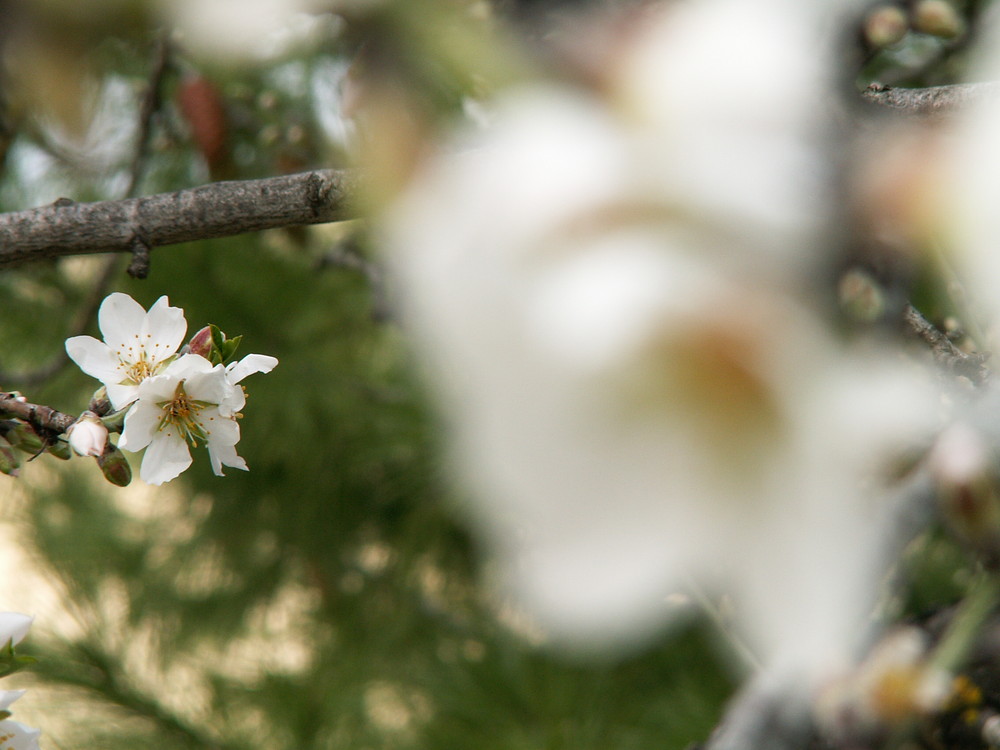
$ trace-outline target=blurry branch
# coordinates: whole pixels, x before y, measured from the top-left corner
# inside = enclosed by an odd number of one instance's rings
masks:
[[[44,432],[58,434],[63,433],[76,421],[77,417],[57,411],[50,407],[19,400],[15,393],[0,392],[0,417],[14,418],[19,419]]]
[[[112,256],[105,263],[97,280],[91,288],[83,305],[77,310],[66,338],[84,334],[94,319],[112,281],[119,271],[117,257]],[[8,372],[0,369],[0,383],[16,384],[17,388],[26,388],[38,385],[53,377],[70,361],[65,348],[61,347],[49,362],[30,371],[18,372]]]
[[[317,263],[317,270],[332,268],[342,269],[356,272],[362,275],[368,283],[372,297],[372,317],[374,322],[385,322],[391,318],[390,306],[386,292],[382,269],[363,255],[354,237],[338,244],[320,256]]]
[[[986,101],[1000,97],[1000,82],[982,82],[949,85],[925,88],[896,88],[874,84],[860,93],[862,99],[905,115],[932,118],[945,117],[959,112]]]
[[[153,118],[161,108],[164,80],[170,67],[171,49],[168,36],[163,33],[155,46],[153,63],[149,83],[139,108],[139,125],[136,138],[135,149],[131,166],[128,185],[125,191],[125,198],[134,197],[144,173],[152,130]]]
[[[168,37],[164,35],[156,42],[150,80],[138,109],[139,120],[134,153],[129,172],[129,181],[124,194],[125,199],[134,197],[144,174],[152,128],[153,120],[161,105],[164,80],[169,67],[170,57],[170,47]],[[83,334],[96,316],[97,311],[118,271],[118,258],[112,255],[105,262],[82,307],[77,311],[66,338]],[[15,383],[22,388],[40,384],[57,374],[69,361],[65,348],[61,348],[49,362],[30,371],[19,373],[0,372],[0,382]]]
[[[65,198],[43,207],[0,215],[0,268],[13,267],[28,262],[57,257],[108,252],[131,252],[134,259],[129,273],[141,278],[148,272],[149,251],[157,246],[228,236],[274,228],[331,222],[353,218],[351,203],[352,174],[348,172],[335,170],[319,170],[291,175],[255,180],[211,183],[200,187],[138,198],[79,204]]]
[[[979,354],[969,354],[958,349],[944,333],[936,328],[918,311],[910,305],[906,305],[903,311],[903,320],[906,327],[911,334],[928,345],[936,361],[946,370],[956,375],[963,375],[977,385],[983,385],[988,379],[991,371],[985,366],[986,356]]]

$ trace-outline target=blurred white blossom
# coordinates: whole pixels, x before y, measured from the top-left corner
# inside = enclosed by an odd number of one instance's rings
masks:
[[[454,464],[472,491],[469,511],[518,600],[556,637],[582,644],[630,642],[656,631],[670,615],[665,597],[690,583],[733,594],[741,633],[764,662],[809,672],[848,657],[877,583],[882,524],[870,500],[886,461],[929,421],[924,389],[887,357],[849,351],[827,331],[815,310],[801,301],[805,287],[798,274],[821,261],[823,231],[831,222],[822,125],[832,90],[812,61],[821,20],[782,2],[751,5],[722,1],[668,7],[622,66],[618,91],[609,101],[561,85],[523,87],[496,101],[489,132],[459,135],[421,169],[409,189],[386,215],[384,241],[404,305],[453,432]]]
[[[947,161],[938,167],[949,172],[948,179],[938,181],[944,185],[944,219],[951,235],[930,238],[933,243],[946,240],[957,249],[956,268],[967,287],[975,308],[986,311],[994,336],[992,341],[979,343],[988,348],[995,348],[998,342],[996,335],[1000,318],[1000,255],[997,251],[997,239],[1000,235],[1000,213],[997,209],[996,197],[1000,191],[1000,140],[996,137],[1000,124],[1000,101],[993,95],[983,97],[970,106],[950,139],[951,148],[944,157]],[[1000,81],[1000,16],[993,13],[984,15],[972,76],[973,80]]]
[[[178,30],[184,43],[199,55],[233,61],[255,59],[259,60],[284,53],[297,40],[308,39],[319,21],[308,12],[319,9],[322,5],[314,0],[160,0],[161,11]]]

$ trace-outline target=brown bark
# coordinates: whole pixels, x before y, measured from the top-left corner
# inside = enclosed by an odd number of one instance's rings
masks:
[[[298,174],[257,180],[220,182],[174,192],[116,201],[77,203],[64,199],[43,207],[0,215],[0,268],[17,266],[30,261],[64,256],[109,252],[132,252],[136,260],[132,272],[141,277],[143,256],[152,248],[195,240],[228,236],[273,228],[329,222],[354,218],[350,200],[354,182],[350,173],[336,170],[318,170]]]

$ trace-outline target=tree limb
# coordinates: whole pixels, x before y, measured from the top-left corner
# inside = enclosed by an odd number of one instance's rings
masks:
[[[14,393],[0,392],[0,417],[13,418],[19,419],[35,427],[48,432],[59,434],[63,433],[76,421],[77,417],[57,411],[50,407],[19,400],[18,395]]]
[[[323,223],[354,218],[352,202],[355,181],[352,173],[338,170],[318,170],[297,174],[256,180],[219,182],[180,191],[124,200],[82,203],[62,199],[43,207],[0,215],[0,268],[17,266],[27,262],[64,256],[110,252],[129,252],[202,239],[230,236],[279,227]]]
[[[947,85],[925,88],[897,88],[872,84],[860,94],[864,101],[876,104],[904,115],[935,119],[951,116],[990,99],[1000,98],[1000,82],[982,82]]]

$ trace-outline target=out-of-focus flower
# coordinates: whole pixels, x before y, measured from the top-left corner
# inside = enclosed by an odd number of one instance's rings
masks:
[[[823,687],[816,704],[816,714],[820,725],[830,738],[854,740],[944,709],[949,700],[956,697],[956,683],[947,672],[932,665],[930,655],[930,643],[926,634],[916,627],[901,627],[887,633],[876,645],[860,666]]]
[[[265,59],[271,54],[279,54],[297,38],[307,38],[317,19],[306,14],[312,10],[320,10],[322,5],[314,0],[163,0],[160,4],[162,12],[179,31],[186,45],[202,56],[234,61],[253,59]]]
[[[862,485],[873,487],[885,460],[928,423],[923,390],[906,371],[877,356],[847,351],[828,334],[814,311],[796,299],[800,277],[830,220],[818,115],[804,110],[833,95],[812,64],[814,29],[787,3],[745,5],[725,1],[665,6],[661,48],[643,39],[614,105],[563,87],[521,89],[500,100],[489,132],[457,139],[461,153],[426,162],[406,194],[386,216],[384,239],[411,325],[425,353],[454,437],[455,465],[475,495],[469,510],[517,597],[553,636],[582,644],[629,642],[655,631],[671,616],[664,599],[690,582],[733,593],[742,634],[764,662],[810,673],[850,656],[859,622],[875,594],[882,526]],[[788,103],[786,72],[805,76],[792,87],[806,96]],[[732,44],[747,53],[733,63]]]
[[[127,415],[119,448],[131,451],[146,449],[139,476],[148,483],[157,485],[173,479],[189,467],[192,461],[189,449],[203,443],[207,446],[214,473],[222,475],[222,465],[248,470],[245,460],[237,455],[235,447],[240,438],[238,413],[245,403],[245,396],[238,382],[253,372],[267,372],[277,364],[276,358],[252,354],[228,367],[213,364],[199,355],[187,354],[174,362],[160,374],[142,381],[138,389],[138,399]]]
[[[10,719],[0,720],[0,750],[38,750],[39,746],[38,741],[41,731]]]
[[[67,430],[67,435],[70,446],[77,454],[84,456],[100,456],[104,452],[108,438],[108,431],[97,415],[91,411],[84,411],[73,425]]]
[[[956,250],[954,266],[967,289],[969,300],[975,308],[987,311],[989,341],[979,342],[988,350],[996,351],[1000,326],[1000,254],[996,250],[1000,229],[1000,213],[996,209],[996,196],[1000,190],[1000,140],[996,136],[1000,123],[1000,100],[993,96],[984,96],[971,105],[960,121],[950,141],[953,147],[942,159],[944,170],[951,170],[938,184],[942,186],[947,247]],[[971,76],[973,80],[991,81],[1000,78],[1000,17],[984,16],[984,25],[977,33],[979,40]]]
[[[99,311],[99,326],[104,338],[103,343],[90,336],[77,336],[66,340],[66,349],[69,356],[84,372],[101,381],[106,386],[108,398],[115,409],[120,409],[137,399],[139,383],[159,372],[171,362],[184,337],[187,327],[182,308],[170,307],[167,296],[160,297],[148,312],[127,294],[113,293],[104,300]]]
[[[15,645],[23,640],[27,633],[34,619],[32,616],[16,612],[0,612],[0,647],[9,643]]]

